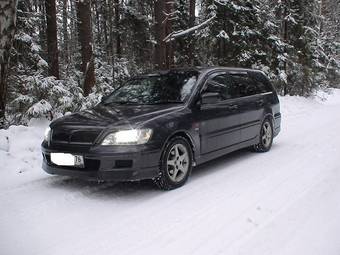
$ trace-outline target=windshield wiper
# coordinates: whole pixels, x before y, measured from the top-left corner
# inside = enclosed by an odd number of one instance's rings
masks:
[[[103,102],[104,105],[116,104],[125,105],[151,105],[168,104],[181,104],[185,103],[182,101],[174,100],[170,100],[168,101],[150,102],[142,102],[142,103],[127,101],[117,101],[107,102]]]
[[[109,102],[104,102],[104,105],[116,104],[125,105],[139,105],[139,103],[128,101],[113,101]]]
[[[167,101],[162,101],[150,103],[151,104],[181,104],[185,103],[182,101],[174,100],[171,100]]]

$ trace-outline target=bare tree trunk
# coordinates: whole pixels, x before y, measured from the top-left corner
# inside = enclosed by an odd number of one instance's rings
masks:
[[[16,25],[16,10],[17,0],[2,0],[0,3],[0,129],[4,128],[5,124],[5,114],[7,98],[7,89],[8,85],[6,81],[8,75],[10,56],[10,50],[12,46]]]
[[[78,47],[78,33],[76,32],[77,30],[78,25],[76,21],[77,19],[77,13],[75,3],[75,1],[70,1],[70,25],[71,29],[70,30],[70,40],[71,38],[70,45],[70,62],[73,63],[74,63],[73,59],[74,59],[75,52]]]
[[[67,30],[68,25],[67,8],[68,4],[68,0],[63,0],[63,10],[62,14],[63,26],[63,53],[66,65],[70,64],[69,63],[69,43],[68,28]]]
[[[173,7],[174,2],[168,1],[165,4],[165,10],[168,16],[164,23],[165,29],[165,35],[168,35],[172,33],[173,29],[172,30],[171,13],[172,13],[174,8]],[[171,40],[170,42],[166,43],[166,68],[170,68],[174,67],[174,50],[173,43],[175,43]]]
[[[190,0],[189,13],[189,27],[193,27],[195,24],[196,15],[195,17],[196,4],[196,0]]]
[[[106,60],[109,64],[111,60],[111,54],[110,50],[111,46],[109,45],[108,34],[107,24],[108,16],[107,5],[106,0],[102,0],[101,3],[101,8],[102,20],[101,18],[102,23],[102,25],[101,23],[104,39],[105,48],[106,56]]]
[[[166,44],[164,41],[165,36],[166,36],[163,22],[165,21],[165,17],[164,13],[165,9],[165,0],[155,0],[154,6],[155,24],[155,36],[156,42],[154,56],[154,63],[156,68],[159,69],[165,69],[166,65]]]
[[[326,1],[324,0],[320,0],[320,16],[323,16],[323,19],[320,24],[320,33],[323,32],[324,25],[325,21],[324,18],[325,20],[326,6]]]
[[[92,46],[93,46],[92,32],[91,19],[91,0],[78,0],[77,3],[78,28],[79,34],[79,41],[81,45],[81,49],[82,61],[81,70],[84,75],[84,80],[83,87],[85,96],[89,95],[92,89],[95,84],[94,61],[93,50]]]
[[[46,15],[47,27],[46,31],[47,37],[47,45],[48,55],[49,71],[50,75],[52,75],[59,79],[59,66],[58,55],[57,34],[56,12],[56,5],[55,0],[45,0]]]
[[[135,38],[138,40],[140,46],[138,47],[137,56],[137,64],[140,65],[146,65],[149,70],[153,64],[153,53],[152,55],[153,49],[153,45],[150,41],[149,38],[150,34],[140,31],[137,36],[139,38]],[[136,7],[138,11],[143,17],[147,17],[150,15],[148,7],[148,3],[146,3],[142,1],[138,1],[137,5]]]
[[[120,27],[120,2],[119,0],[115,0],[115,16],[116,34],[116,54],[118,59],[121,58],[122,52],[121,44]]]
[[[96,43],[101,49],[102,43],[101,39],[102,37],[102,33],[100,23],[99,9],[98,5],[98,1],[93,1],[93,6],[95,13],[95,23],[97,31],[96,32],[97,37],[96,39]]]
[[[287,2],[287,0],[285,0],[284,4],[283,25],[283,32],[282,30],[283,36],[283,40],[286,44],[288,41],[288,22],[286,18],[288,15],[288,11],[289,5]],[[283,90],[283,94],[286,95],[289,93],[288,88],[288,84],[286,83],[284,83]],[[284,70],[286,74],[287,72],[287,60],[285,60],[284,63]],[[287,47],[285,47],[285,53],[287,51]]]
[[[34,7],[34,11],[37,12],[38,12],[39,7],[38,2],[38,0],[34,0],[33,3]]]
[[[109,51],[111,55],[111,59],[110,59],[112,67],[112,74],[113,80],[115,77],[115,63],[114,44],[114,28],[113,24],[114,18],[113,8],[114,10],[113,0],[108,0],[108,13],[109,31]]]
[[[40,14],[41,12],[41,18],[39,22],[39,43],[41,47],[43,52],[45,52],[47,51],[46,42],[46,12],[45,7],[44,0],[38,0],[39,12]],[[43,57],[47,57],[46,54],[43,54]]]
[[[196,15],[195,17],[196,4],[196,0],[190,0],[189,13],[189,27],[194,27],[195,25]],[[190,42],[189,55],[188,53],[189,61],[190,65],[194,65],[195,59],[195,40],[192,39]]]

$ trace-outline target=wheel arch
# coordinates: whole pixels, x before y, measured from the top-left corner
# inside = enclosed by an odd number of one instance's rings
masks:
[[[274,121],[275,121],[273,114],[269,112],[265,113],[267,114],[264,114],[261,125],[262,125],[263,122],[267,119],[269,119],[271,121],[273,129],[274,127],[274,123],[275,125]]]
[[[177,131],[168,136],[164,143],[162,147],[162,149],[161,158],[163,155],[163,153],[169,141],[175,137],[181,137],[185,139],[189,144],[191,148],[192,152],[193,160],[193,165],[197,164],[196,163],[196,147],[194,143],[194,141],[192,137],[187,131],[183,130],[177,130]]]

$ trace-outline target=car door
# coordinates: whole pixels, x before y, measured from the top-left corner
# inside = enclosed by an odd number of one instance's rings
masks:
[[[239,130],[240,121],[239,112],[236,95],[237,94],[228,74],[224,72],[225,73],[216,73],[209,76],[200,94],[209,93],[220,93],[220,100],[211,104],[201,104],[199,111],[196,117],[198,117],[200,128],[201,155],[224,149],[240,142],[241,137],[240,128]]]
[[[265,103],[262,97],[261,93],[254,80],[250,76],[247,72],[230,72],[231,79],[235,85],[239,90],[240,95],[239,106],[240,117],[241,137],[242,142],[248,141],[256,138],[259,134],[262,118],[264,114],[264,105]]]

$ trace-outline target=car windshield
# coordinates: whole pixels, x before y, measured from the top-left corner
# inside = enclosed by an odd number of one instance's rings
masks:
[[[155,74],[138,77],[130,80],[118,88],[103,101],[104,104],[118,103],[119,104],[157,104],[180,103],[184,103],[188,99],[194,88],[199,74],[197,71],[172,71],[162,74]]]

